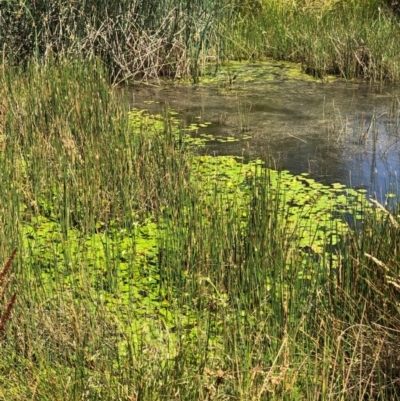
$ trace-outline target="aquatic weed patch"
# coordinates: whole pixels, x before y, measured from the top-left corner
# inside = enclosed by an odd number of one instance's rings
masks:
[[[191,294],[190,298],[183,297],[179,302],[194,309],[200,304],[206,309],[213,298],[224,299],[232,313],[236,313],[234,305],[237,301],[245,311],[261,308],[266,313],[274,313],[268,306],[267,300],[295,296],[298,308],[293,311],[294,316],[306,309],[313,291],[326,291],[327,282],[341,267],[340,251],[353,235],[353,227],[348,223],[369,215],[383,216],[379,211],[372,207],[364,194],[337,184],[326,186],[305,176],[295,176],[285,171],[280,172],[265,168],[260,160],[246,164],[232,157],[195,156],[191,164],[192,191],[180,208],[165,209],[160,220],[160,266],[167,281],[174,289],[171,293]],[[210,282],[208,290],[199,283]]]
[[[196,216],[188,205],[179,212],[171,205],[163,209],[159,217],[151,217],[144,221],[137,220],[130,230],[120,227],[117,223],[90,235],[84,235],[76,229],[63,230],[59,223],[39,216],[24,224],[23,233],[27,264],[38,275],[37,279],[51,295],[66,290],[72,291],[78,299],[88,295],[102,302],[111,313],[115,313],[123,325],[128,324],[125,313],[135,316],[130,325],[136,346],[145,343],[154,345],[166,335],[169,341],[178,341],[168,332],[185,321],[187,335],[194,336],[196,331],[196,296],[186,306],[180,303],[180,286],[195,285],[201,287],[202,303],[214,303],[229,313],[234,313],[229,296],[221,286],[214,286],[211,271],[203,270],[193,277],[197,265],[229,264],[230,252],[236,241],[243,245],[245,241],[251,242],[253,233],[248,232],[255,196],[265,196],[253,193],[259,183],[267,187],[268,202],[264,206],[273,208],[277,204],[278,210],[266,210],[258,216],[262,219],[273,212],[277,219],[275,229],[282,234],[282,246],[298,255],[295,259],[309,263],[309,252],[317,256],[311,270],[309,265],[298,272],[299,279],[313,280],[312,269],[329,269],[322,262],[335,245],[345,240],[350,228],[342,217],[357,210],[362,214],[370,208],[364,195],[337,185],[327,187],[304,176],[294,176],[285,171],[281,172],[265,169],[259,161],[246,164],[232,157],[197,156],[192,158],[191,173],[192,185],[196,192]],[[213,341],[221,343],[222,320],[217,319],[213,324]],[[226,255],[213,254],[212,246],[218,238],[224,243]],[[236,239],[227,237],[228,231],[221,231],[220,221],[235,230]],[[169,280],[168,269],[175,270],[174,274],[181,277],[181,284],[175,287],[176,280]],[[177,261],[169,266],[171,256],[179,251],[181,261],[186,258],[186,266]],[[245,247],[241,247],[242,255],[237,255],[236,263],[246,263]],[[267,293],[273,291],[270,276],[265,283]],[[329,268],[337,268],[336,261]],[[202,235],[197,240],[198,230]],[[259,249],[261,253],[270,251]]]
[[[77,294],[84,294],[89,287],[93,292],[101,295],[106,303],[116,303],[119,297],[124,298],[127,292],[132,291],[132,296],[137,296],[143,283],[148,283],[151,287],[152,281],[157,279],[154,272],[157,256],[156,233],[155,225],[150,220],[134,227],[129,231],[125,229],[110,229],[104,232],[98,232],[91,235],[84,235],[76,229],[70,229],[66,233],[59,223],[40,216],[32,218],[30,223],[24,223],[24,247],[29,265],[40,275],[46,286],[52,287],[52,282],[61,288],[71,286]],[[135,287],[130,286],[134,281]],[[147,293],[143,288],[143,294]]]
[[[129,121],[132,128],[137,132],[144,129],[148,133],[149,137],[165,133],[167,123],[169,130],[176,140],[176,146],[184,146],[192,148],[204,148],[208,143],[217,142],[223,143],[230,142],[236,142],[248,140],[252,136],[245,134],[241,134],[240,137],[234,136],[223,136],[203,131],[204,128],[209,128],[212,124],[207,121],[200,121],[197,123],[192,123],[187,126],[182,126],[181,122],[179,118],[179,113],[170,109],[166,110],[165,114],[153,114],[144,109],[132,108],[129,113]]]
[[[238,214],[242,216],[247,216],[250,210],[249,202],[250,188],[260,180],[260,176],[266,173],[268,179],[262,183],[267,185],[270,204],[279,201],[279,215],[281,219],[281,224],[287,226],[291,238],[296,237],[300,239],[299,247],[308,247],[316,253],[321,253],[325,245],[336,245],[340,239],[348,233],[350,229],[345,217],[351,215],[356,219],[361,219],[363,214],[372,208],[364,193],[348,188],[340,184],[334,184],[330,186],[323,185],[310,178],[305,174],[298,176],[293,175],[286,171],[278,171],[264,168],[261,161],[254,161],[246,164],[233,157],[222,157],[200,156],[193,159],[193,179],[202,184],[205,203],[211,204],[216,193],[222,194],[228,208],[234,199]]]
[[[180,121],[177,115],[178,113],[172,110],[166,111],[165,115],[157,114],[151,114],[146,110],[133,108],[129,113],[129,122],[134,131],[139,132],[145,129],[149,136],[153,136],[159,135],[165,132],[166,124],[168,125],[170,132],[175,138],[178,144],[183,145],[200,147],[204,146],[208,138],[197,138],[190,134],[196,133],[201,128],[200,124],[192,124],[191,126],[184,128],[180,127]],[[210,124],[203,124],[204,127]]]
[[[226,87],[228,94],[231,89],[231,93],[246,91],[246,83],[257,81],[268,83],[269,82],[280,82],[290,80],[298,80],[312,82],[321,82],[321,80],[305,73],[301,64],[287,61],[283,61],[265,60],[267,61],[248,62],[230,61],[220,65],[215,65],[211,63],[206,65],[204,77],[201,78],[201,84],[217,84]],[[334,77],[329,77],[329,80],[334,80]]]
[[[68,230],[67,238],[59,223],[39,216],[23,227],[24,256],[26,260],[26,268],[30,273],[32,286],[39,286],[45,293],[45,300],[65,294],[71,294],[78,304],[85,304],[89,298],[96,304],[100,304],[118,325],[124,336],[118,341],[119,355],[126,356],[132,349],[135,354],[143,352],[156,352],[163,363],[177,355],[182,338],[174,333],[179,329],[180,334],[185,333],[187,343],[205,341],[206,332],[198,327],[198,314],[194,308],[177,305],[178,293],[166,282],[162,280],[159,263],[159,227],[152,218],[137,224],[130,230],[116,228],[86,236],[75,229]],[[221,332],[215,332],[210,342],[216,345],[221,343]]]
[[[193,156],[189,166],[190,186],[190,193],[183,194],[182,204],[164,205],[160,215],[157,219],[159,234],[163,243],[161,251],[163,258],[169,259],[168,254],[178,252],[181,256],[178,261],[168,263],[176,264],[177,275],[181,275],[181,284],[192,278],[185,275],[193,266],[226,264],[225,259],[230,259],[232,247],[244,254],[234,256],[241,264],[246,258],[243,244],[251,241],[251,236],[261,234],[247,231],[255,223],[253,230],[269,229],[279,231],[281,246],[289,253],[293,253],[301,264],[311,263],[316,271],[323,269],[327,273],[338,268],[338,262],[335,250],[341,244],[345,243],[352,229],[348,222],[362,219],[366,212],[376,213],[363,193],[347,188],[340,184],[326,186],[310,178],[306,174],[295,176],[286,171],[277,171],[265,168],[260,161],[245,163],[239,158],[227,157]],[[163,134],[165,127],[162,116],[153,116],[144,111],[135,110],[129,114],[135,124],[150,124],[154,133]],[[179,122],[173,112],[168,121],[178,143],[183,134],[179,132]],[[255,218],[267,220],[273,215],[273,227],[261,227],[251,220],[254,213],[259,213]],[[221,241],[220,246],[225,248],[224,252],[209,249],[211,242]],[[298,277],[312,277],[312,272],[299,269]],[[230,225],[235,238],[231,238],[225,227],[219,227],[218,224]],[[258,253],[268,255],[269,249],[257,249]],[[281,267],[288,266],[293,262],[287,260]],[[254,204],[260,201],[264,203],[254,208]],[[213,252],[220,253],[214,257]],[[195,193],[195,199],[190,198]],[[162,258],[160,266],[164,263]]]

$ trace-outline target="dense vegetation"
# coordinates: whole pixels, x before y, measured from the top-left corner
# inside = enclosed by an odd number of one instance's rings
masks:
[[[340,184],[327,187],[307,177],[267,169],[259,160],[245,164],[238,158],[197,156],[187,133],[181,130],[174,112],[155,117],[138,110],[129,111],[121,95],[109,85],[131,77],[200,76],[206,61],[222,62],[227,58],[255,58],[269,56],[303,62],[304,69],[320,77],[329,72],[349,77],[398,80],[398,20],[385,1],[202,1],[66,2],[49,2],[0,2],[0,39],[3,55],[0,78],[0,258],[5,263],[0,272],[0,400],[322,400],[399,399],[399,285],[400,224],[397,209],[389,210]]]
[[[14,281],[8,280],[2,291],[0,397],[5,400],[46,399],[130,400],[189,399],[358,399],[368,395],[376,399],[398,398],[398,350],[399,225],[395,217],[378,207],[372,208],[363,195],[338,185],[328,188],[304,176],[296,177],[266,169],[257,162],[245,165],[230,158],[197,157],[188,149],[177,120],[168,114],[157,119],[138,111],[129,113],[109,86],[100,66],[86,61],[42,66],[34,64],[22,70],[5,67],[1,76],[1,139],[1,258],[8,260],[1,277],[8,276],[14,256]]]
[[[55,56],[83,56],[90,59],[99,57],[106,66],[114,82],[120,82],[126,79],[153,78],[161,76],[176,77],[192,77],[196,81],[203,72],[204,63],[214,61],[217,65],[229,59],[256,59],[269,57],[302,63],[305,71],[320,77],[326,74],[338,74],[346,78],[360,77],[376,81],[387,80],[398,82],[400,78],[400,31],[397,2],[387,0],[234,0],[124,0],[116,2],[111,0],[63,1],[23,1],[8,0],[0,2],[0,47],[3,59],[18,64],[23,63],[32,58],[44,59]]]

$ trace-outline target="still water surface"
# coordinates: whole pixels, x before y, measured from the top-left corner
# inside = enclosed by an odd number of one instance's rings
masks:
[[[202,152],[215,155],[238,155],[247,158],[268,158],[271,166],[280,169],[285,169],[295,174],[307,172],[315,179],[327,184],[338,182],[354,187],[363,187],[382,200],[387,192],[396,192],[400,179],[400,89],[393,87],[373,87],[364,83],[336,82],[332,83],[312,82],[278,79],[267,82],[260,79],[244,83],[239,76],[232,85],[228,83],[199,86],[167,85],[136,86],[129,94],[130,100],[134,107],[147,109],[152,112],[161,113],[168,107],[178,112],[183,126],[201,122],[212,122],[209,126],[199,131],[221,137],[235,137],[239,141],[223,143],[211,140]]]

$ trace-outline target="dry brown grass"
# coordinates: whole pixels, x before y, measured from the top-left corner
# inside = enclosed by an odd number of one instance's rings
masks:
[[[10,271],[12,263],[15,257],[18,248],[15,248],[8,259],[4,265],[2,270],[0,273],[0,304],[4,310],[0,318],[0,337],[4,334],[6,322],[10,319],[11,313],[14,307],[16,300],[17,293],[15,291],[10,299],[6,300],[6,296],[9,285],[13,277],[7,276]]]
[[[278,1],[280,4],[297,10],[306,11],[319,12],[328,10],[333,8],[337,3],[343,3],[343,0],[287,0]]]

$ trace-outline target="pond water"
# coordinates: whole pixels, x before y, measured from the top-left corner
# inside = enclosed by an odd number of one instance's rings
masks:
[[[259,65],[251,66],[253,72],[251,80],[239,73],[225,76],[217,82],[193,86],[168,84],[158,85],[136,85],[129,93],[131,103],[134,107],[147,109],[151,112],[162,113],[167,108],[177,111],[183,126],[208,122],[212,124],[199,130],[198,135],[209,134],[212,138],[201,152],[216,155],[234,155],[267,160],[271,167],[288,170],[293,174],[309,173],[311,177],[326,184],[339,182],[349,186],[365,188],[382,200],[387,192],[398,193],[400,161],[400,90],[395,87],[374,87],[365,83],[343,82],[339,81],[328,83],[299,79],[289,79],[284,72],[292,67],[278,64],[268,78],[258,73]],[[224,143],[221,138],[231,138]]]

